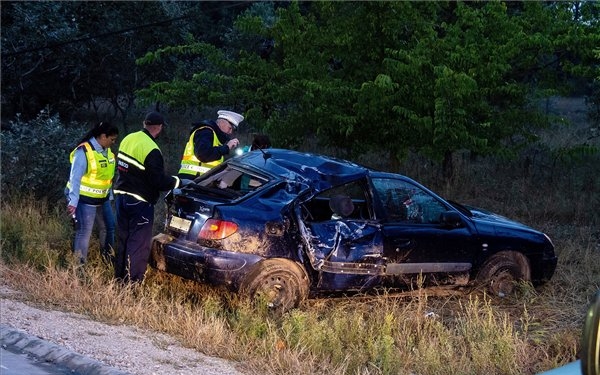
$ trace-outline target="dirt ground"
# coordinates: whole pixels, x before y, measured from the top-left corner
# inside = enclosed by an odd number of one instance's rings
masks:
[[[237,364],[223,359],[207,356],[195,350],[183,347],[177,340],[166,335],[129,326],[114,326],[91,320],[83,315],[43,309],[23,302],[19,293],[5,286],[0,286],[0,325],[17,329],[84,356],[104,363],[109,366],[134,375],[193,375],[202,374],[225,375],[242,375],[236,368]]]

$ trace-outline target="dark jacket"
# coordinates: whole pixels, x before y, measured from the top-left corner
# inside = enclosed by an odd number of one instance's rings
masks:
[[[179,178],[165,174],[163,156],[154,139],[146,129],[140,131],[130,134],[124,138],[120,145],[117,157],[117,164],[118,176],[114,188],[115,194],[128,194],[144,200],[150,203],[155,204],[158,200],[161,191],[167,191],[177,187],[179,184]],[[141,164],[144,168],[139,168]]]
[[[229,148],[226,143],[230,140],[229,135],[221,131],[215,121],[211,120],[206,120],[192,124],[192,132],[200,127],[207,126],[212,129],[201,129],[196,132],[193,139],[195,156],[202,162],[209,162],[217,160],[224,156],[229,154]],[[213,130],[221,144],[220,146],[213,146]]]

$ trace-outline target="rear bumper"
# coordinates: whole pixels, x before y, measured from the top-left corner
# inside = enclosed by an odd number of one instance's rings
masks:
[[[166,234],[158,234],[153,238],[150,265],[155,268],[188,279],[215,285],[224,285],[237,288],[240,281],[253,265],[264,258],[251,254],[240,253],[205,247],[188,241],[176,239]]]

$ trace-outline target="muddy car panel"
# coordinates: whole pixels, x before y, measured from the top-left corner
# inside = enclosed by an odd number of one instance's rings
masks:
[[[237,290],[268,259],[290,259],[307,276],[311,292],[367,290],[379,286],[409,287],[419,281],[425,285],[464,285],[475,280],[479,271],[494,254],[513,251],[526,255],[532,279],[536,283],[551,279],[557,261],[551,241],[544,234],[526,226],[486,211],[445,200],[417,182],[405,176],[371,170],[350,162],[322,156],[285,150],[271,149],[264,151],[256,151],[231,159],[195,180],[194,184],[172,192],[167,197],[168,211],[164,233],[154,238],[151,264],[164,271],[202,282],[228,285]],[[224,223],[236,229],[223,238],[211,239],[201,238],[209,223]],[[341,214],[335,204],[343,199],[350,207]],[[275,287],[285,289],[286,283]]]

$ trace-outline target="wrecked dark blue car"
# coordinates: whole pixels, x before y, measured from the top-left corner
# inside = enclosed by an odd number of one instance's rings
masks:
[[[198,178],[192,183],[167,195],[167,214],[164,232],[153,238],[151,265],[157,269],[199,282],[228,286],[236,291],[264,299],[272,307],[291,308],[309,296],[335,292],[367,292],[379,287],[407,289],[418,287],[484,285],[495,295],[512,293],[516,281],[531,281],[535,285],[549,280],[555,271],[557,260],[551,240],[543,233],[493,213],[445,200],[406,176],[375,171],[346,161],[318,155],[278,149],[251,152],[231,159]]]

